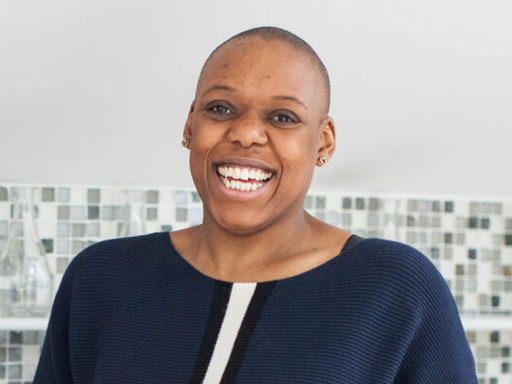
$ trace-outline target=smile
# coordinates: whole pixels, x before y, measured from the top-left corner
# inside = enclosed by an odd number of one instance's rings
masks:
[[[272,173],[260,169],[235,166],[218,166],[217,171],[224,185],[229,189],[244,191],[254,191],[262,187],[266,182],[272,178]]]

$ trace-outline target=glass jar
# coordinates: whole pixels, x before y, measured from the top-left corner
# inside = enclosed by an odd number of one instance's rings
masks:
[[[131,189],[124,191],[125,205],[120,207],[123,213],[118,230],[118,237],[124,237],[142,235],[147,233],[146,224],[146,206],[147,190]]]
[[[42,317],[48,315],[53,301],[53,277],[42,242],[38,235],[34,215],[35,211],[34,196],[38,189],[33,187],[12,187],[12,221],[6,244],[0,256],[0,317]]]

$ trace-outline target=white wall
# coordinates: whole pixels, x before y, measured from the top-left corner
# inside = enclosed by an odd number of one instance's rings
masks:
[[[291,30],[309,42],[322,57],[331,74],[333,91],[332,114],[338,126],[338,150],[332,162],[317,173],[312,189],[321,190],[512,197],[512,164],[510,153],[512,138],[512,3],[508,0],[351,1],[261,0],[256,1],[84,0],[0,0],[0,182],[66,184],[176,186],[193,186],[188,171],[187,152],[180,147],[181,133],[202,62],[216,45],[237,32],[259,25],[275,25]]]

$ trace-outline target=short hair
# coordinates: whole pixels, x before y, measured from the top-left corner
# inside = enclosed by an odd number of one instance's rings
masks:
[[[286,30],[280,28],[268,26],[264,26],[251,29],[238,33],[222,43],[210,54],[202,68],[200,77],[201,77],[205,68],[213,56],[223,47],[234,40],[247,38],[255,36],[267,41],[280,41],[305,54],[311,61],[318,71],[322,82],[326,105],[326,113],[328,113],[330,106],[330,98],[331,90],[329,76],[327,70],[322,61],[312,47],[302,39],[296,35]]]

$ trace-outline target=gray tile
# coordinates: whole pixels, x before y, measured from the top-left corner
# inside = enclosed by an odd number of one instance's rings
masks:
[[[417,236],[416,232],[412,232],[408,231],[406,235],[406,243],[411,244],[413,244],[417,242]]]
[[[116,206],[115,209],[115,216],[116,220],[123,221],[129,221],[130,219],[130,206],[123,205],[121,206]]]
[[[22,332],[16,331],[10,331],[9,334],[9,341],[11,345],[16,344],[22,344],[23,342],[23,336]]]
[[[512,231],[512,218],[507,218],[505,221],[505,229],[508,231]]]
[[[356,198],[356,205],[355,203],[356,210],[364,210],[365,208],[365,199],[363,198]]]
[[[433,232],[431,235],[431,242],[434,244],[440,244],[442,241],[442,234],[438,232]]]
[[[83,250],[87,245],[86,242],[79,240],[73,240],[72,245],[72,253],[76,255],[77,254]]]
[[[342,220],[342,226],[346,228],[351,226],[352,224],[352,214],[347,213],[343,213],[341,216]]]
[[[186,222],[188,214],[187,213],[187,209],[185,208],[176,208],[176,221],[179,222]]]
[[[90,223],[86,225],[86,229],[85,233],[87,237],[99,237],[100,235],[100,223]]]
[[[158,204],[159,200],[159,191],[155,190],[151,190],[147,191],[147,203],[150,204]]]
[[[44,187],[46,188],[42,188],[42,201],[45,202],[51,202],[55,201],[55,188],[50,188]]]
[[[70,201],[70,197],[71,191],[70,193],[70,188],[66,188],[62,187],[57,189],[57,201],[60,202],[68,202]]]
[[[70,252],[69,246],[69,242],[68,240],[58,239],[57,242],[56,253],[59,254],[69,254]]]
[[[467,285],[467,292],[476,292],[478,287],[477,281],[470,279],[472,280],[468,280]]]
[[[0,201],[8,201],[8,189],[5,187],[0,187]]]
[[[72,224],[72,233],[73,237],[84,237],[85,233],[85,224],[78,224],[74,223],[76,224]]]
[[[54,240],[52,239],[41,239],[42,242],[46,253],[53,253],[54,249]]]
[[[380,206],[380,200],[377,198],[369,198],[369,210],[379,210]]]
[[[20,347],[10,347],[9,350],[9,362],[17,362],[22,361],[22,348]]]
[[[322,221],[326,222],[325,221],[325,212],[323,211],[317,211],[314,216],[319,220]]]
[[[345,209],[351,209],[352,207],[352,199],[348,197],[344,197],[342,201],[342,208]]]
[[[185,191],[176,191],[175,194],[175,198],[176,204],[180,205],[184,205],[188,204],[188,197],[189,193]]]
[[[429,225],[429,218],[428,216],[420,215],[418,225],[419,223],[419,227],[423,228],[427,228]]]
[[[315,202],[316,209],[325,209],[326,207],[326,200],[325,196],[317,196],[316,199],[316,204]]]
[[[100,215],[99,210],[100,212],[99,206],[88,206],[88,219],[91,220],[95,220],[99,219]]]
[[[7,348],[5,346],[1,346],[3,347],[0,347],[0,362],[5,362],[7,359]]]
[[[75,220],[85,220],[86,218],[86,211],[85,206],[71,206],[70,209],[70,219]]]
[[[481,206],[481,213],[486,215],[490,214],[494,212],[494,204],[492,203],[482,203]]]
[[[304,209],[311,209],[312,207],[312,197],[309,195],[307,195],[304,202]]]
[[[7,331],[1,330],[0,331],[0,345],[8,344],[7,343]]]
[[[368,226],[375,227],[379,226],[379,215],[375,213],[369,213],[368,216]]]
[[[481,211],[481,204],[478,202],[470,202],[470,214],[474,215],[478,215]]]
[[[70,236],[70,224],[66,222],[58,222],[57,225],[57,236],[60,237],[66,237]]]
[[[9,365],[8,368],[8,378],[11,379],[21,379],[22,377],[22,365],[17,364],[15,365]]]
[[[154,207],[148,207],[147,210],[147,220],[150,221],[157,221],[158,219],[158,208]]]
[[[173,226],[169,224],[164,224],[162,225],[161,226],[161,231],[172,232],[173,230]]]
[[[431,211],[431,202],[427,200],[419,200],[417,203],[417,207],[418,211],[423,212]]]
[[[100,189],[88,189],[87,194],[87,201],[89,204],[96,203],[100,203]]]
[[[103,220],[111,221],[115,219],[115,207],[113,206],[104,206],[102,209],[102,216]]]
[[[57,258],[56,263],[57,273],[61,274],[64,273],[69,263],[68,258],[64,258],[60,257],[61,258]]]
[[[64,206],[58,206],[57,209],[57,214],[58,220],[69,220],[70,216],[70,207],[66,205]]]
[[[192,201],[195,202],[201,202],[200,196],[199,196],[197,192],[193,191],[191,194],[192,198]]]
[[[38,343],[38,331],[26,330],[28,331],[23,331],[23,344],[28,345],[37,345]]]

